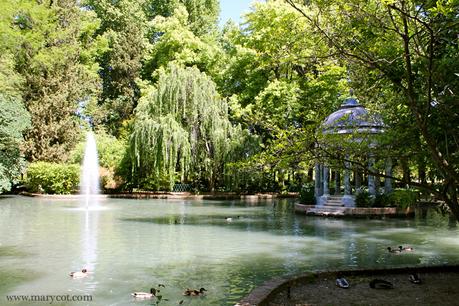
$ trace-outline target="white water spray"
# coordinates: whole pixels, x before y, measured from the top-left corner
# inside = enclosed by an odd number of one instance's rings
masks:
[[[87,134],[85,150],[83,163],[83,167],[81,175],[80,194],[84,195],[86,207],[87,210],[92,209],[96,209],[99,205],[98,201],[98,197],[100,189],[99,184],[99,170],[98,157],[95,139],[93,132],[88,132]]]

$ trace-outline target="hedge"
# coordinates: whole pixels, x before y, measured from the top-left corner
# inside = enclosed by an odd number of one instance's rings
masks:
[[[51,194],[69,194],[78,189],[80,171],[79,165],[73,164],[62,164],[46,162],[34,162],[29,165],[26,176],[26,184],[29,190],[30,191]]]

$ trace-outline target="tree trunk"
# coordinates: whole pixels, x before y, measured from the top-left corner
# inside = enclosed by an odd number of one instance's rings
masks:
[[[420,183],[425,184],[427,183],[426,176],[426,165],[425,161],[423,157],[420,157],[418,160],[418,175]]]
[[[313,179],[313,168],[311,167],[308,168],[307,179],[308,177],[308,182],[311,182]]]
[[[411,176],[409,167],[408,162],[406,158],[402,158],[400,161],[403,173],[403,175],[402,180],[404,184],[409,184],[411,180]]]

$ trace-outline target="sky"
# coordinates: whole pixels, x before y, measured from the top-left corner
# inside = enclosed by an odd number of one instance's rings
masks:
[[[228,19],[231,19],[237,23],[240,23],[242,20],[240,16],[244,13],[249,11],[251,4],[255,0],[220,0],[220,21],[219,23],[221,26],[225,24]]]

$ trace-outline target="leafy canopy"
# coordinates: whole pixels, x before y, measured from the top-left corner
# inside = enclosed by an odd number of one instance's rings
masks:
[[[183,68],[171,63],[167,68],[160,70],[158,84],[154,87],[148,88],[136,109],[136,116],[130,143],[134,168],[139,180],[139,184],[147,184],[147,180],[157,187],[171,189],[175,181],[202,181],[206,187],[212,189],[222,173],[224,162],[229,158],[232,146],[232,141],[238,141],[237,136],[238,129],[233,127],[228,119],[228,111],[226,103],[222,100],[216,90],[216,86],[208,76],[195,68]],[[176,173],[181,176],[176,178]]]

